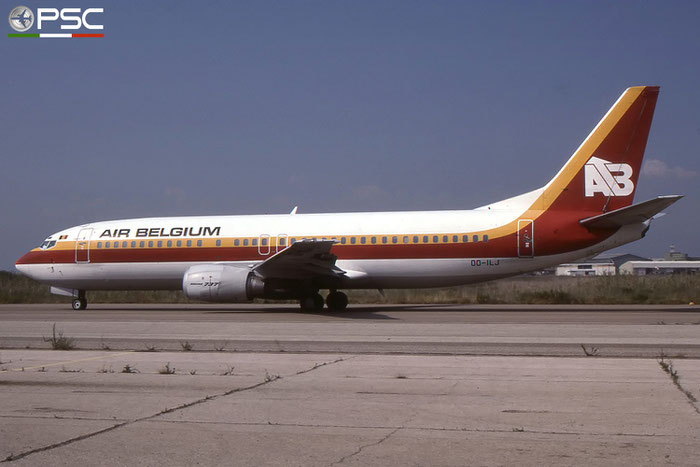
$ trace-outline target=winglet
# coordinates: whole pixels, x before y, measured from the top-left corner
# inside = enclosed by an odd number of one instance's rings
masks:
[[[290,213],[290,215],[295,215],[297,213],[298,207],[299,206],[295,206]]]

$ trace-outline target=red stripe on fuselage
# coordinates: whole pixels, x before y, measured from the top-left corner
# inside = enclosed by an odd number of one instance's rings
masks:
[[[340,260],[422,259],[465,258],[504,258],[517,256],[517,235],[513,234],[483,242],[430,244],[334,245],[331,251]],[[108,263],[187,262],[250,261],[264,260],[275,254],[273,247],[267,255],[260,254],[257,247],[188,247],[184,248],[147,248],[91,249],[89,253],[90,263]],[[614,232],[590,232],[579,224],[578,220],[587,216],[579,211],[575,212],[550,209],[537,218],[534,223],[534,250],[535,256],[551,255],[584,248],[604,240]],[[75,250],[30,251],[18,260],[17,264],[75,263]]]

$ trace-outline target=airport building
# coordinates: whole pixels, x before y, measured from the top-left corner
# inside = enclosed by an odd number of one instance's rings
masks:
[[[555,274],[559,276],[601,276],[622,274],[645,275],[657,274],[661,275],[678,274],[695,274],[700,273],[700,258],[688,256],[686,253],[678,252],[672,246],[669,252],[661,259],[653,259],[627,254],[605,257],[600,256],[590,259],[572,263],[562,264],[556,267]]]
[[[630,261],[622,265],[619,270],[620,274],[648,275],[655,274],[660,274],[664,275],[673,274],[696,274],[700,273],[700,261],[675,261],[654,260],[650,261]]]
[[[605,276],[618,274],[622,265],[631,261],[650,261],[650,259],[630,254],[624,254],[613,256],[600,256],[593,258],[572,263],[562,264],[556,267],[555,274],[558,276]]]
[[[573,277],[580,276],[597,276],[616,275],[616,269],[614,263],[609,259],[598,259],[594,258],[589,260],[573,263],[560,264],[556,268],[555,274],[558,276],[569,276]]]

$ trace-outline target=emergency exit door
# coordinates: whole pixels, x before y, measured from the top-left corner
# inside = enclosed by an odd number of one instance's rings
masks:
[[[518,245],[518,257],[534,257],[534,226],[532,220],[520,219],[518,223],[517,239]]]

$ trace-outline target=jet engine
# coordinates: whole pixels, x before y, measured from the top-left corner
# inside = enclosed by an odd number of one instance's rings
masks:
[[[264,295],[264,281],[246,268],[224,265],[203,264],[190,267],[183,276],[183,290],[186,296],[191,299],[214,302],[227,302],[232,303],[245,302]]]

